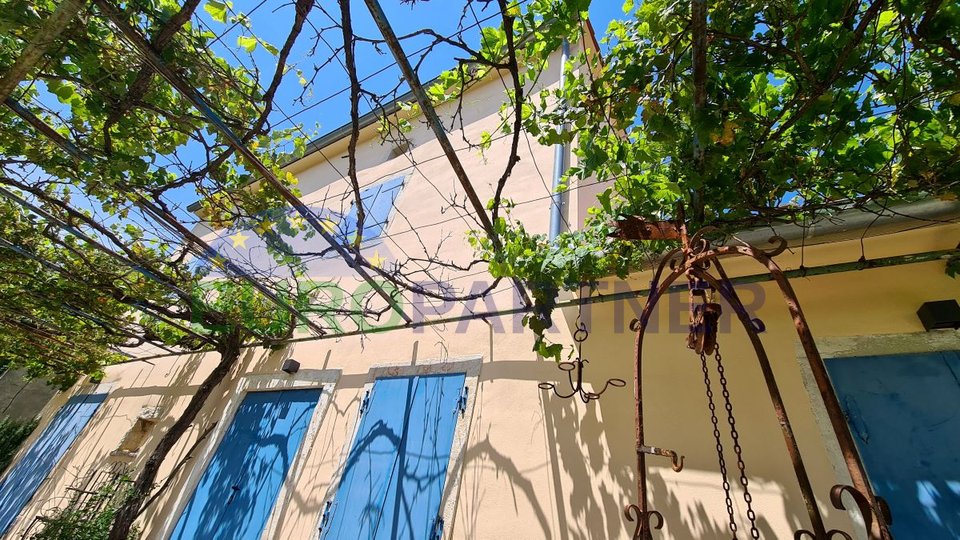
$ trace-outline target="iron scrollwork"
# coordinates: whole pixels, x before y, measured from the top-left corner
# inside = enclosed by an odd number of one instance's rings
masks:
[[[638,505],[630,504],[625,507],[624,512],[626,519],[630,522],[636,522],[635,528],[632,534],[632,540],[651,540],[653,529],[659,530],[663,528],[664,520],[662,514],[655,510],[650,510],[644,511]],[[651,523],[652,519],[656,519],[656,524]]]
[[[663,527],[663,515],[650,508],[646,484],[646,454],[674,457],[673,451],[658,452],[644,444],[642,365],[642,351],[644,334],[655,306],[676,280],[684,277],[691,283],[691,330],[687,345],[702,356],[716,352],[716,322],[720,315],[719,305],[707,300],[705,292],[719,293],[733,309],[734,314],[746,331],[754,350],[783,433],[784,439],[813,529],[795,531],[795,540],[810,538],[815,540],[852,539],[845,531],[825,528],[771,365],[758,334],[765,330],[762,321],[750,317],[720,262],[722,256],[745,256],[763,265],[782,294],[840,445],[845,454],[854,457],[847,461],[853,486],[835,486],[830,493],[831,502],[839,509],[846,509],[840,497],[845,493],[850,495],[863,516],[871,540],[890,540],[890,515],[885,503],[873,493],[861,462],[857,459],[855,445],[831,386],[822,360],[794,290],[781,269],[772,259],[786,248],[786,241],[778,237],[771,239],[773,249],[763,250],[734,238],[733,244],[713,246],[706,235],[715,229],[706,228],[688,237],[681,207],[678,220],[659,223],[657,227],[633,227],[645,231],[645,236],[632,238],[629,230],[620,230],[620,238],[640,240],[680,238],[681,246],[667,253],[654,271],[647,302],[639,318],[630,328],[636,333],[634,374],[636,405],[636,424],[639,504],[625,506],[625,516],[632,524],[634,540],[650,540],[652,530]],[[676,232],[659,236],[667,225],[673,225]],[[741,480],[746,489],[745,474]]]
[[[584,323],[580,321],[578,314],[577,327],[573,336],[577,349],[577,358],[570,362],[559,362],[558,368],[567,373],[568,378],[571,389],[570,393],[560,393],[554,383],[544,382],[539,383],[538,387],[544,390],[552,390],[555,395],[563,399],[579,396],[584,403],[596,400],[611,387],[624,387],[627,382],[618,378],[612,378],[607,380],[601,390],[595,392],[585,390],[583,383],[583,372],[585,364],[589,363],[587,359],[583,358],[581,351],[582,344],[587,338],[589,333]]]
[[[844,493],[848,494],[853,500],[862,517],[866,529],[871,536],[875,537],[879,534],[878,530],[881,526],[885,527],[892,524],[892,516],[885,500],[876,496],[879,509],[874,511],[867,496],[862,493],[852,486],[839,484],[832,487],[830,494],[830,500],[833,506],[839,510],[848,510],[842,499]],[[836,528],[826,532],[826,540],[832,540],[837,537],[846,540],[853,540],[849,534]],[[808,538],[815,540],[821,539],[810,530],[798,530],[794,536],[795,540],[801,540]]]

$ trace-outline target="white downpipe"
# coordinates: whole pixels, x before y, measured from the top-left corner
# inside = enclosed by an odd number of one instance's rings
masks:
[[[557,192],[561,183],[561,179],[566,170],[566,157],[568,149],[566,143],[557,143],[555,148],[552,188],[553,192],[550,217],[549,240],[555,239],[561,233],[563,205],[563,194]],[[570,54],[570,44],[565,38],[562,43],[559,79],[559,86],[562,91],[565,87],[565,77],[564,70]],[[568,127],[564,125],[561,129],[564,133]]]

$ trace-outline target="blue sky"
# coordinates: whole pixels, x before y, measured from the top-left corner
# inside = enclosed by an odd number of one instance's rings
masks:
[[[339,29],[329,29],[316,39],[317,31],[332,26],[332,19],[340,16],[335,2],[323,2],[316,5],[290,56],[291,71],[286,75],[275,100],[276,110],[271,118],[278,129],[300,125],[303,134],[313,137],[334,129],[349,121],[348,79],[342,65],[336,60],[323,64],[331,55],[331,50],[340,44]],[[216,22],[205,10],[198,10],[200,22],[217,35],[224,35],[212,45],[215,53],[231,62],[260,66],[262,84],[266,85],[275,68],[275,58],[260,44],[249,54],[237,41],[255,35],[277,48],[281,47],[293,19],[292,3],[281,4],[270,0],[237,0],[232,6],[232,15],[246,14],[253,33],[236,24]],[[496,2],[485,5],[478,3],[464,14],[462,2],[438,1],[418,2],[413,6],[402,4],[397,0],[382,0],[382,5],[397,34],[402,35],[427,27],[443,35],[450,35],[457,31],[461,18],[468,29],[463,35],[470,44],[478,42],[479,28],[497,23]],[[387,48],[381,45],[379,51],[369,43],[359,42],[356,50],[358,70],[364,89],[380,94],[388,93],[400,83],[400,75]],[[428,80],[454,65],[463,52],[448,46],[438,46],[425,58],[420,70],[421,80]],[[602,34],[612,18],[623,16],[621,0],[593,0],[590,10],[590,17],[598,34]],[[354,32],[359,37],[379,38],[380,34],[361,0],[353,0],[352,5]],[[432,38],[424,36],[403,41],[413,61],[419,60],[418,51],[432,42]],[[170,201],[183,208],[198,197],[190,189],[169,194]],[[201,153],[187,151],[180,154],[180,159],[199,167]],[[361,113],[371,110],[370,103],[361,102]],[[311,82],[305,86],[301,84],[299,73]],[[401,84],[400,92],[407,88]]]
[[[291,66],[278,91],[271,120],[276,129],[300,124],[303,135],[313,138],[349,122],[349,81],[342,65],[336,60],[324,64],[342,41],[339,29],[333,27],[332,17],[339,21],[340,14],[336,2],[317,2],[287,62]],[[275,70],[276,57],[260,44],[250,54],[237,41],[254,34],[272,46],[280,48],[293,22],[293,4],[276,0],[237,0],[230,6],[233,18],[240,14],[247,16],[252,32],[230,20],[223,24],[213,19],[207,9],[198,9],[194,21],[220,37],[212,45],[213,52],[233,65],[259,66],[262,85],[267,85]],[[497,24],[499,18],[495,3],[475,2],[474,11],[463,12],[463,1],[419,0],[413,8],[396,0],[380,0],[397,35],[404,35],[427,27],[447,37],[458,31],[463,16],[464,39],[473,46],[478,42],[480,28]],[[383,95],[399,87],[399,94],[407,89],[388,50],[382,44],[379,51],[369,43],[361,41],[357,46],[357,63],[364,90]],[[140,223],[159,239],[179,243],[151,220],[133,208],[128,215],[112,215],[101,210],[101,205],[78,192],[73,194],[73,205],[91,210],[106,224]],[[449,46],[439,46],[425,58],[420,69],[421,80],[430,80],[441,72],[456,65],[456,58],[464,52]],[[182,223],[195,223],[198,218],[186,209],[199,198],[194,187],[189,185],[166,193],[163,197]],[[602,35],[611,20],[623,16],[621,0],[593,0],[589,14],[598,35]],[[367,38],[380,38],[380,33],[371,19],[362,0],[352,0],[355,35]],[[176,157],[194,168],[202,166],[205,155],[195,142],[179,150]],[[414,63],[420,60],[419,50],[433,41],[431,37],[419,37],[403,41]],[[42,102],[51,109],[67,113],[67,108],[39,84]],[[298,71],[313,82],[304,87],[299,80]],[[361,114],[371,110],[369,103],[361,102]],[[158,156],[158,163],[168,162],[171,156]],[[316,39],[319,29],[322,39]],[[211,0],[203,0],[203,7]]]

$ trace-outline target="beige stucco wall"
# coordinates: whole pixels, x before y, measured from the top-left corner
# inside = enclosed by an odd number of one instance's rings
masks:
[[[170,455],[159,478],[165,479],[206,427],[215,422],[230,423],[222,414],[242,378],[255,374],[277,375],[283,358],[295,357],[305,370],[340,370],[331,400],[294,485],[290,503],[280,514],[274,538],[313,538],[322,507],[352,436],[364,387],[373,380],[370,369],[385,364],[419,365],[475,356],[482,357],[457,492],[445,495],[455,499],[456,519],[446,524],[446,537],[460,539],[541,538],[630,538],[622,507],[635,499],[634,409],[631,388],[613,389],[593,404],[558,399],[536,388],[539,381],[559,381],[557,366],[531,353],[531,336],[518,328],[519,317],[507,316],[360,336],[299,342],[281,351],[251,350],[209,401],[188,435]],[[644,374],[647,442],[685,454],[686,470],[676,474],[660,458],[649,458],[652,507],[665,515],[664,539],[729,538],[699,363],[685,347],[685,298],[672,294],[659,312],[659,328],[648,338]],[[34,515],[61,503],[65,489],[79,473],[111,464],[111,456],[144,407],[159,407],[163,415],[158,430],[170,426],[216,361],[215,354],[198,354],[111,366],[103,382],[111,394],[8,535],[14,539]],[[850,342],[848,338],[923,332],[914,312],[923,301],[960,297],[958,283],[945,275],[941,261],[793,280],[816,337],[826,343]],[[807,521],[761,375],[742,331],[734,327],[720,336],[762,538],[788,538]],[[793,327],[775,288],[766,283],[743,287],[744,300],[768,326],[763,336],[822,508],[827,509],[828,488],[839,480],[801,372]],[[471,256],[460,220],[433,227],[441,197],[459,191],[445,161],[430,138],[419,125],[413,134],[418,166],[396,204],[404,218],[391,221],[387,243],[401,242],[403,230],[416,229],[429,247],[450,234],[443,253],[453,260]],[[606,303],[588,309],[590,336],[582,352],[590,361],[586,380],[598,384],[610,376],[632,381],[633,334],[623,328],[640,304]],[[521,159],[507,193],[514,201],[537,200],[518,206],[512,215],[533,232],[547,231],[549,202],[537,166],[548,184],[553,151],[521,140]],[[949,224],[865,239],[865,255],[870,258],[954,248],[960,227]],[[309,203],[343,192],[346,186],[334,170],[315,156],[294,168]],[[473,138],[496,123],[502,87],[498,80],[476,88],[468,97],[467,128]],[[460,153],[483,201],[489,198],[506,157],[502,140],[483,156],[466,150]],[[184,467],[144,517],[146,538],[158,538],[159,526],[179,501],[190,496]],[[405,167],[400,158],[381,163],[385,150],[372,139],[361,145],[362,184],[373,182]],[[855,261],[862,255],[859,241],[806,247],[803,254],[805,266]],[[513,307],[512,293],[507,284],[487,303],[477,302],[469,308],[480,311]],[[604,292],[645,288],[650,276],[643,273],[626,282],[608,282]],[[733,276],[757,273],[761,268],[730,260],[726,267]],[[828,525],[849,530],[851,522],[842,512],[829,510]],[[777,257],[786,268],[800,265],[800,250]],[[953,331],[935,341],[942,347],[960,346]],[[485,275],[450,276],[465,287]],[[46,419],[69,397],[58,395],[45,412]],[[567,324],[552,339],[570,344]],[[194,461],[213,445],[201,443],[193,454]],[[324,152],[336,162],[343,149],[329,148]],[[569,324],[576,314],[569,308],[564,315]],[[461,305],[444,315],[466,313]],[[745,510],[737,492],[737,511]],[[910,343],[925,345],[923,335]]]
[[[473,321],[459,334],[453,324],[441,329],[406,330],[345,339],[304,342],[282,352],[249,351],[240,367],[209,402],[191,436],[218,419],[239,378],[252,373],[278,374],[280,359],[293,355],[308,369],[343,370],[318,433],[275,538],[310,538],[345,448],[349,446],[364,385],[372,381],[371,366],[399,363],[420,364],[437,359],[483,355],[461,477],[455,521],[446,528],[450,538],[629,538],[620,509],[635,496],[632,391],[613,389],[592,405],[551,397],[537,388],[537,381],[559,379],[555,365],[531,354],[529,335],[512,333],[510,317],[501,319],[505,332],[494,332],[482,321]],[[665,515],[664,539],[723,538],[725,513],[698,362],[685,347],[684,298],[672,294],[660,312],[658,330],[648,338],[644,374],[648,443],[677,450],[686,456],[686,470],[675,474],[664,460],[650,457],[652,506]],[[893,353],[928,347],[960,347],[956,332],[924,334],[914,312],[923,301],[960,297],[957,283],[945,275],[940,261],[793,280],[814,333],[829,354],[854,335],[861,344],[876,340]],[[785,538],[807,522],[779,431],[756,362],[741,330],[734,328],[720,337],[762,538]],[[78,473],[104,464],[143,406],[161,406],[166,414],[161,426],[170,424],[213,363],[213,357],[198,355],[109,368],[104,384],[113,386],[109,397],[30,508],[50,499]],[[742,288],[744,299],[768,325],[764,339],[819,500],[832,527],[851,528],[843,513],[828,509],[827,489],[844,478],[833,467],[802,376],[794,331],[776,290],[767,283]],[[589,310],[590,339],[584,344],[584,356],[590,359],[588,382],[599,383],[609,377],[632,378],[632,333],[616,331],[617,322],[632,318],[631,305],[599,304]],[[960,232],[960,227],[946,225],[865,240],[866,253],[870,258],[951,248]],[[856,260],[861,255],[858,241],[805,249],[806,266]],[[177,498],[188,497],[180,474],[148,515],[147,531]],[[727,266],[732,275],[753,274],[760,270],[731,260]],[[172,453],[162,479],[193,442],[187,439]],[[798,266],[800,253],[778,257],[785,268]],[[615,288],[643,288],[644,275]],[[889,335],[913,333],[915,338],[890,339]],[[566,329],[556,339],[569,343]],[[739,511],[744,512],[742,498],[734,500]]]

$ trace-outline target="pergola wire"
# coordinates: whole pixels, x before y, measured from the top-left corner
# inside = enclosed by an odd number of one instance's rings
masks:
[[[107,0],[95,0],[94,4],[111,22],[147,65],[162,77],[193,104],[208,123],[226,137],[229,147],[243,157],[244,161],[257,172],[262,180],[277,188],[283,198],[329,243],[331,248],[394,309],[410,325],[411,319],[397,303],[394,296],[382,289],[371,277],[365,268],[390,281],[396,282],[397,277],[363,260],[358,251],[349,251],[329,235],[322,225],[317,222],[316,216],[273,175],[271,170],[254,155],[233,131],[206,102],[203,96],[191,87],[165,64],[140,32],[128,24]],[[180,244],[182,249],[195,251],[198,256],[219,261],[233,277],[247,281],[273,302],[289,312],[320,336],[325,332],[298,310],[279,297],[256,277],[241,269],[229,260],[225,260],[208,244],[186,227],[170,211],[167,202],[159,206],[131,191],[126,191],[143,214],[160,225],[160,229],[151,231],[159,241],[172,244]],[[85,160],[92,159],[71,141],[38,117],[31,111],[14,100],[8,99],[6,104],[44,136],[68,153]],[[442,289],[451,286],[449,281],[436,275],[424,262],[433,260],[428,248],[419,240],[424,252],[424,258],[413,257],[401,246],[397,246],[407,260],[419,268],[413,273],[421,273],[431,279]],[[363,77],[360,81],[366,81],[384,72],[392,66],[400,65],[408,82],[415,95],[424,91],[415,73],[410,77],[410,65],[408,59],[395,56],[394,61]],[[307,135],[293,119],[351,88],[346,87],[323,97],[320,101],[288,115],[277,103],[266,103],[282,116],[281,122],[291,122],[303,137]],[[61,228],[134,269],[139,271],[135,262],[125,258],[78,230],[70,230],[61,223]],[[402,153],[413,168],[443,197],[442,190],[419,169],[419,164],[446,157],[450,160],[452,148],[445,148],[444,155],[415,160],[408,152]],[[462,18],[458,30],[445,37],[448,42],[453,37],[461,38],[469,29],[481,26],[483,22],[505,15],[502,10],[482,19],[474,16],[474,23],[465,27]],[[473,200],[476,215],[470,217],[479,219],[488,233],[492,233],[484,207]],[[425,225],[430,227],[465,217],[458,211],[459,205],[454,201],[446,201],[450,208],[457,216]],[[224,37],[239,25],[242,16],[238,15],[233,23],[225,30],[214,37],[211,44],[223,41]],[[385,237],[393,237],[412,232],[425,226],[415,226],[406,215],[400,215],[407,223],[409,229]],[[164,159],[185,171],[191,171],[192,165],[183,164],[175,154]],[[458,174],[463,189],[475,199],[472,187],[464,174]],[[32,104],[53,118],[59,118],[59,113],[46,107],[41,103]],[[243,66],[243,61],[231,50],[233,56],[244,70],[251,74],[258,70]],[[389,32],[382,41],[390,45],[398,41],[396,36]],[[414,54],[426,53],[438,44],[439,40],[418,50]],[[326,162],[344,178],[335,163],[319,151]],[[456,265],[440,266],[460,270],[457,280],[463,278],[463,271],[469,268],[472,264],[462,269]],[[488,290],[481,293],[462,296],[467,299],[481,297],[492,291]],[[262,7],[266,2],[260,2],[248,14]],[[444,296],[426,297],[430,303]],[[517,283],[521,296],[525,298],[523,288]],[[163,235],[164,230],[172,233],[173,237]],[[259,86],[259,78],[254,77],[253,83]],[[330,60],[337,59],[336,51],[331,47],[334,57]],[[200,24],[209,28],[203,20],[197,19]],[[419,315],[423,315],[419,306],[415,306]],[[440,131],[446,140],[445,133],[441,125]],[[386,114],[378,102],[376,107]],[[472,277],[479,272],[465,273]],[[64,127],[71,130],[70,125],[64,122]],[[458,167],[453,160],[452,165],[456,171]],[[414,292],[427,290],[412,288]],[[332,20],[335,28],[338,21]],[[154,281],[159,276],[152,274]],[[32,211],[38,214],[36,206]],[[175,293],[183,292],[170,289]]]
[[[409,161],[416,172],[417,172],[443,197],[442,192],[437,188],[436,184],[429,179],[424,172],[419,169],[418,164],[406,151],[402,154]],[[392,277],[378,267],[369,264],[362,259],[358,259],[358,262],[363,265],[371,271],[389,280]],[[322,36],[318,36],[327,46],[333,55],[333,58],[337,59],[342,67],[348,74],[351,72],[350,68],[341,61],[337,55],[337,51],[330,45],[328,41],[322,38]],[[322,149],[317,149],[325,160],[341,177],[346,177],[326,155],[322,151]],[[428,269],[422,264],[417,261],[417,265],[420,269],[423,272],[439,283],[443,281],[433,277]],[[398,245],[396,246],[408,260],[416,260],[410,256],[402,246]],[[275,109],[283,115],[285,119],[289,119],[291,115],[286,115],[281,106],[275,105]],[[321,7],[321,11],[329,18],[334,25],[339,24],[329,14],[328,12]],[[463,219],[456,205],[452,204],[448,201],[447,201],[451,209]],[[243,62],[236,53],[230,50],[230,53],[239,64],[243,65]],[[421,293],[427,292],[422,288],[416,287],[409,287],[405,286],[403,287]],[[424,250],[425,255],[429,258],[430,256],[429,252],[421,240],[421,246]],[[296,128],[302,135],[307,136],[298,125]],[[469,299],[478,295],[472,294],[460,299]],[[437,44],[435,43],[431,45],[423,48],[422,47],[421,51],[428,49]],[[451,35],[461,34],[466,30],[463,29]],[[492,15],[484,20],[488,20],[497,15]],[[480,26],[479,19],[475,25]],[[419,312],[419,309],[415,304],[414,306]],[[382,111],[385,116],[387,111]],[[366,93],[363,99],[367,99]],[[470,224],[464,220],[470,228]],[[404,286],[400,283],[396,283],[399,285]],[[401,217],[406,218],[402,214]]]
[[[417,162],[409,154],[409,152],[403,152],[403,156],[411,165],[415,171],[426,180],[442,198],[443,194],[439,189],[419,167]],[[331,44],[318,33],[318,37],[328,48],[333,56],[348,75],[352,74],[351,66],[346,65],[339,57],[338,52]],[[366,267],[372,272],[379,274],[385,278],[390,279],[390,276],[379,267],[375,265],[371,265],[359,257],[358,262]],[[345,178],[347,177],[323,152],[323,148],[316,148],[321,156],[334,170],[340,176]],[[417,261],[417,265],[421,272],[429,276],[438,283],[443,283],[443,281],[432,276],[431,271],[423,264]],[[457,206],[445,200],[450,206],[451,210],[457,214],[470,229],[471,225],[459,211]],[[406,257],[408,261],[414,260],[402,245],[396,243],[396,248]],[[319,6],[322,12],[331,22],[335,26],[339,24],[326,10]],[[284,120],[289,120],[292,115],[287,115],[279,105],[275,105],[275,109],[284,117]],[[231,56],[242,66],[243,62],[234,51],[230,50]],[[420,243],[426,256],[430,257],[429,251],[421,239]],[[368,96],[364,93],[363,97],[371,108],[375,110],[373,104],[370,103]],[[436,41],[435,43],[420,49],[419,52],[425,51],[436,45]],[[425,292],[423,288],[403,287],[419,292]],[[295,127],[302,135],[307,136],[299,126],[295,124]],[[378,104],[383,115],[387,117],[387,112]],[[452,35],[460,35],[467,29],[462,29]],[[359,190],[360,186],[358,184],[353,187],[355,193]],[[348,86],[341,91],[349,90],[352,87]],[[413,303],[414,308],[420,311],[419,307]],[[405,218],[407,217],[400,212],[401,217]],[[478,19],[476,26],[481,25]],[[389,65],[397,65],[395,61]],[[343,195],[346,196],[348,192],[344,191]],[[491,15],[488,20],[497,15]],[[412,226],[407,219],[409,225],[413,231]],[[390,235],[380,235],[385,238]],[[475,296],[470,294],[467,298]],[[359,201],[354,203],[359,205]],[[358,229],[363,228],[358,225]],[[419,53],[413,53],[414,56]]]
[[[294,307],[284,300],[262,283],[254,279],[228,259],[221,257],[215,249],[166,212],[141,196],[131,193],[134,202],[158,223],[173,230],[185,240],[188,246],[195,246],[199,251],[198,255],[217,262],[222,266],[232,275],[244,280],[277,305],[291,314],[305,324],[318,335],[323,335],[325,331]],[[50,138],[64,150],[77,149],[69,141],[54,131]],[[78,150],[76,156],[86,161],[93,159]],[[105,247],[94,245],[99,249],[104,250],[106,254],[117,255]],[[25,111],[29,116],[33,116],[31,112]],[[190,331],[191,335],[196,334]]]
[[[194,105],[214,128],[227,138],[230,144],[261,177],[265,181],[269,183],[334,249],[382,298],[406,320],[410,322],[410,318],[392,296],[384,290],[382,286],[374,281],[368,273],[351,259],[352,255],[329,233],[313,212],[276,177],[272,170],[263,163],[240,139],[211,107],[204,97],[172,70],[165,63],[154,51],[145,38],[125,21],[106,0],[95,0],[96,4],[123,36],[137,51],[146,62]],[[308,321],[308,325],[315,324]]]
[[[159,284],[181,298],[187,300],[191,298],[190,293],[177,286],[170,278],[145,266],[131,259],[129,255],[123,255],[114,251],[96,239],[74,226],[58,218],[49,212],[4,188],[0,187],[0,195],[28,209],[45,220],[85,242],[101,252],[143,275],[150,280]],[[247,328],[247,331],[261,339],[266,340],[268,339],[253,329]],[[77,211],[66,209],[72,217],[77,217]]]

